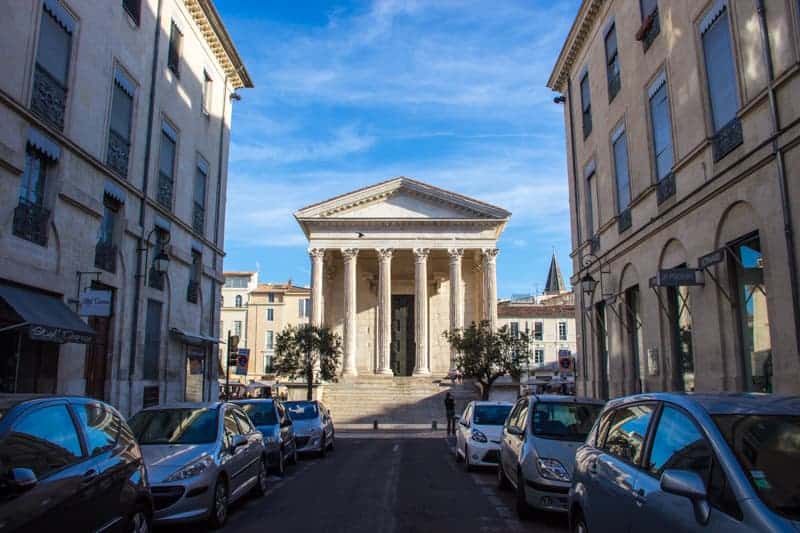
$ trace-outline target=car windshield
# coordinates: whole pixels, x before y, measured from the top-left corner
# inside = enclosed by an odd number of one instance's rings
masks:
[[[180,408],[176,409],[161,409],[141,411],[129,420],[129,424],[138,441],[141,445],[156,444],[203,444],[215,442],[217,435],[218,410],[205,408]]]
[[[597,404],[568,402],[561,403],[553,402],[537,402],[534,409],[531,429],[533,434],[542,438],[580,442],[585,440],[603,406]]]
[[[476,405],[474,412],[474,424],[479,425],[483,425],[498,426],[503,425],[512,406],[510,405]]]
[[[797,481],[800,477],[800,416],[752,415],[717,415],[711,416],[726,440],[762,501],[777,513],[792,520],[800,520],[800,486]]]
[[[259,402],[246,402],[237,403],[248,415],[255,426],[268,426],[278,424],[274,406],[272,401],[261,401]]]
[[[286,408],[292,420],[308,420],[318,418],[318,409],[316,403],[304,401],[291,401],[282,403]]]

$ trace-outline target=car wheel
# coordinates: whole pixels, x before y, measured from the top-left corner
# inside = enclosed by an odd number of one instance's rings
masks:
[[[498,488],[502,490],[508,490],[512,487],[505,473],[501,462],[497,468]]]
[[[467,472],[471,472],[475,469],[474,468],[470,461],[469,456],[468,444],[465,444],[464,449],[464,461],[465,469]]]
[[[227,519],[228,511],[228,490],[226,481],[222,477],[218,478],[214,488],[214,492],[209,521],[211,529],[219,529],[224,525]]]
[[[574,533],[588,533],[588,528],[584,516],[579,510],[575,512],[575,515],[572,521],[572,526],[571,531]]]
[[[131,533],[149,533],[150,529],[150,521],[149,516],[145,509],[141,507],[138,507],[131,516],[128,523],[126,530]]]
[[[520,469],[517,476],[516,501],[516,509],[518,517],[521,521],[529,520],[532,516],[532,510],[526,499],[525,490],[525,480],[522,472]]]
[[[254,493],[258,496],[262,496],[266,495],[268,488],[268,470],[266,461],[263,457],[260,461],[258,476],[257,482],[254,488]]]

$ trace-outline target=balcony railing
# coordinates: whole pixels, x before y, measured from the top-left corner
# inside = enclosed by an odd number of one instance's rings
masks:
[[[720,160],[736,148],[743,143],[743,136],[741,123],[738,118],[734,118],[719,130],[712,140],[714,160],[716,162]]]
[[[659,205],[675,195],[676,191],[675,176],[673,172],[670,172],[658,182],[656,186],[657,198],[657,202]]]
[[[17,236],[43,246],[47,245],[47,226],[50,215],[50,211],[39,204],[35,204],[20,198],[18,206],[14,209],[13,228],[13,233]]]
[[[157,201],[166,208],[171,210],[172,206],[173,186],[174,184],[172,178],[160,171],[158,184]]]
[[[200,234],[204,234],[205,218],[205,210],[197,204],[195,203],[193,213],[193,227],[194,231]]]
[[[130,145],[129,141],[110,129],[109,134],[107,156],[107,165],[113,169],[118,174],[123,177],[127,177],[129,158]]]
[[[197,303],[199,298],[199,292],[200,286],[198,281],[194,280],[190,280],[187,287],[187,301],[191,303]]]
[[[638,31],[636,35],[636,39],[642,41],[644,50],[646,52],[660,33],[660,21],[658,8],[656,8],[652,13],[645,18],[640,29]]]
[[[63,130],[67,89],[54,77],[45,70],[37,63],[35,69],[31,102],[31,110],[41,118],[59,130]]]
[[[100,240],[96,245],[95,250],[95,259],[94,263],[96,267],[112,273],[116,273],[116,266],[117,246],[112,243]]]

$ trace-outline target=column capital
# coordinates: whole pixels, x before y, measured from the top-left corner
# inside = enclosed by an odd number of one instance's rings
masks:
[[[356,258],[359,252],[359,249],[355,248],[343,248],[340,250],[345,260],[345,261],[352,260]]]
[[[387,261],[391,260],[393,256],[394,250],[390,248],[382,248],[380,249],[376,249],[377,255],[378,253],[379,260],[383,261]]]
[[[326,250],[323,248],[309,248],[308,251],[310,257],[314,259],[320,259],[324,258],[324,257]]]
[[[413,253],[415,258],[415,262],[420,263],[426,261],[428,257],[430,252],[430,248],[414,248]]]
[[[496,260],[496,256],[500,253],[498,248],[482,248],[481,251],[483,258],[488,262],[493,262]]]
[[[449,248],[447,251],[451,262],[460,261],[463,255],[464,249],[462,248]]]

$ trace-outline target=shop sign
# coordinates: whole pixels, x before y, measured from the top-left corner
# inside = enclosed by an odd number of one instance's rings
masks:
[[[111,315],[112,291],[106,290],[87,289],[80,295],[79,310],[79,316],[92,316],[107,317]]]
[[[698,266],[700,269],[704,269],[722,262],[724,259],[724,250],[717,250],[703,256],[698,259]]]
[[[48,342],[63,343],[78,343],[87,344],[91,343],[93,339],[92,335],[68,329],[36,325],[29,326],[29,337],[33,340]]]
[[[248,366],[249,360],[250,350],[245,348],[239,348],[236,361],[237,362],[235,375],[247,375]]]
[[[659,270],[656,280],[656,286],[665,287],[692,286],[704,285],[704,277],[702,269],[682,268],[674,268],[672,269],[665,269]]]

